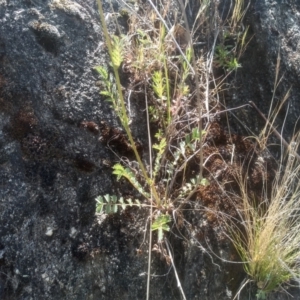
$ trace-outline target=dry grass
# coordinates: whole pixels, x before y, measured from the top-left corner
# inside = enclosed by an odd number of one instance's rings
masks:
[[[234,224],[230,223],[230,233],[234,244],[242,260],[245,264],[244,268],[248,275],[256,281],[258,289],[264,294],[272,291],[284,283],[291,279],[299,280],[300,270],[300,224],[299,220],[300,204],[300,165],[294,154],[287,150],[282,159],[285,165],[281,165],[274,180],[270,200],[262,190],[262,202],[257,203],[257,199],[251,198],[247,190],[245,181],[240,178],[242,209],[238,211],[242,221]],[[294,138],[291,144],[294,150],[298,148],[300,141],[300,135]]]

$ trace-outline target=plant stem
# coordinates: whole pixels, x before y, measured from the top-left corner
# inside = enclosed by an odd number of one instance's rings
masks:
[[[157,206],[160,207],[161,202],[154,185],[154,183],[148,175],[145,167],[138,152],[133,138],[129,127],[129,123],[128,116],[126,112],[125,102],[124,99],[118,71],[117,67],[113,64],[112,64],[116,81],[118,91],[118,95],[120,99],[121,109],[121,115],[122,113],[121,120],[122,124],[128,136],[130,143],[142,172],[145,179],[149,187],[152,192]],[[98,7],[101,21],[105,38],[107,45],[108,51],[111,58],[112,56],[112,47],[110,38],[108,34],[108,30],[106,24],[101,0],[97,0]]]
[[[249,101],[249,103],[258,113],[271,128],[274,133],[277,137],[287,149],[287,150],[291,151],[292,154],[295,155],[295,156],[300,163],[300,155],[291,149],[290,145],[282,136],[274,127],[265,116],[258,108],[253,101]]]

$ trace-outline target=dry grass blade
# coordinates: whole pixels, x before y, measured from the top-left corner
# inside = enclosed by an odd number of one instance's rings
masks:
[[[274,181],[270,200],[265,195],[262,202],[259,205],[256,200],[251,198],[247,192],[246,183],[240,177],[241,196],[243,205],[243,209],[238,212],[241,218],[241,223],[236,223],[230,222],[230,232],[232,240],[236,248],[245,264],[244,268],[248,275],[256,281],[258,289],[264,293],[269,293],[284,283],[291,279],[299,280],[300,272],[300,266],[299,262],[300,256],[300,237],[299,232],[300,228],[300,224],[299,220],[300,216],[300,166],[296,157],[289,151],[284,155],[285,166],[280,168]],[[300,137],[299,133],[292,143],[293,151],[296,151],[300,143]]]

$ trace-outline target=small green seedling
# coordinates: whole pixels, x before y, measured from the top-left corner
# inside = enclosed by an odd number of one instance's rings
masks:
[[[223,68],[227,71],[235,71],[242,66],[238,63],[237,59],[234,55],[233,51],[232,50],[232,46],[218,45],[216,48],[215,57],[216,57],[215,61],[217,64],[219,66]]]
[[[153,223],[151,227],[152,231],[158,230],[158,242],[161,242],[163,238],[164,231],[169,231],[170,229],[169,225],[167,224],[171,221],[171,217],[167,214],[160,214]]]

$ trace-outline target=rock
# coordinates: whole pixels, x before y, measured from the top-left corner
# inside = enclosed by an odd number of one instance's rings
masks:
[[[9,0],[0,0],[0,299],[144,299],[146,291],[148,252],[147,235],[149,231],[144,232],[149,215],[149,210],[132,208],[112,216],[95,216],[95,196],[121,191],[130,195],[132,189],[115,181],[111,174],[110,161],[116,161],[115,156],[101,140],[101,124],[107,123],[119,133],[119,124],[109,104],[99,95],[98,76],[94,70],[94,66],[107,64],[107,56],[95,0]],[[285,74],[282,85],[277,91],[281,97],[292,84],[290,102],[291,111],[286,130],[290,130],[299,114],[298,89],[299,5],[290,1],[281,2],[263,0],[252,3],[247,19],[256,35],[245,57],[238,81],[243,86],[237,94],[238,104],[251,100],[261,104],[261,108],[265,113],[269,105],[278,48],[281,52],[282,70]],[[231,299],[245,275],[241,269],[215,257],[212,253],[217,253],[225,260],[232,251],[228,242],[220,242],[220,228],[209,229],[200,210],[200,203],[198,209],[187,214],[189,222],[185,241],[174,228],[176,235],[169,235],[175,263],[187,299]],[[150,299],[181,299],[174,273],[161,253],[152,253]],[[133,121],[134,131],[142,141],[148,140],[142,134],[144,116],[133,107],[133,115],[137,116],[138,121]],[[110,5],[105,3],[106,12]]]
[[[289,90],[289,97],[285,104],[281,110],[275,123],[287,139],[290,139],[293,133],[298,131],[300,127],[298,120],[300,113],[300,103],[298,99],[299,91],[299,74],[300,76],[299,53],[300,38],[299,29],[300,7],[298,1],[253,0],[251,3],[245,19],[245,26],[249,25],[250,29],[248,35],[252,39],[248,46],[246,51],[241,60],[242,68],[238,69],[235,78],[235,86],[239,88],[233,90],[225,101],[232,107],[253,101],[267,117],[269,110],[274,91],[274,108],[285,98]],[[257,134],[264,122],[256,112],[250,107],[236,114],[245,125]],[[280,58],[280,62],[278,74],[278,86],[274,89],[278,57]],[[251,113],[251,118],[247,117]]]
[[[45,235],[48,236],[52,236],[53,234],[53,229],[50,227],[48,227],[46,232]]]

